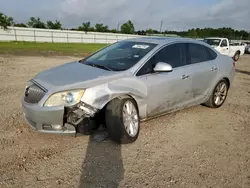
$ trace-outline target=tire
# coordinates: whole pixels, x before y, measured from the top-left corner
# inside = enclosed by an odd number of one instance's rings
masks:
[[[224,79],[220,81],[219,82],[215,87],[212,93],[212,94],[208,100],[205,104],[205,106],[212,108],[217,108],[221,107],[224,103],[227,97],[229,86],[228,82]],[[218,92],[217,94],[218,88],[222,85],[223,85],[227,88],[225,88],[225,93],[224,93],[220,95],[221,97],[224,96],[223,99],[224,100],[220,103],[216,103],[219,101],[215,99],[218,97]]]
[[[130,98],[122,98],[124,99],[115,98],[107,105],[105,114],[106,124],[108,131],[109,137],[114,141],[120,144],[127,144],[135,142],[137,140],[140,130],[140,123],[138,109],[136,104],[134,100]],[[136,116],[138,118],[134,120],[133,121],[138,122],[131,125],[127,126],[126,126],[124,122],[126,120],[123,118],[127,117],[124,114],[125,108],[128,104],[134,105],[133,106],[133,114],[137,114],[134,117]],[[132,127],[133,132],[129,130],[131,130],[130,128],[127,132],[128,127]],[[129,121],[128,119],[127,122],[132,121],[132,120],[131,116]]]
[[[234,61],[238,61],[240,57],[240,52],[236,52],[233,58]]]

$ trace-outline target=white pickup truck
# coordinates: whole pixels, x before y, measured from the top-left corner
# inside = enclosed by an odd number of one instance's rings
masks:
[[[205,42],[212,46],[223,55],[227,55],[233,58],[235,60],[233,61],[238,61],[241,55],[243,55],[245,52],[245,47],[244,45],[240,45],[235,43],[230,43],[228,39],[226,38],[215,38],[209,37],[211,38],[205,38],[204,41]]]

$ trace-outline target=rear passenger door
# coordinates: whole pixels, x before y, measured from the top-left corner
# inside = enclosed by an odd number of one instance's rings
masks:
[[[215,52],[203,45],[194,43],[188,43],[187,51],[188,59],[187,61],[189,65],[192,69],[192,89],[193,103],[198,104],[205,102],[210,93],[211,89],[215,86],[216,78],[218,74],[218,66],[215,60],[217,56]]]

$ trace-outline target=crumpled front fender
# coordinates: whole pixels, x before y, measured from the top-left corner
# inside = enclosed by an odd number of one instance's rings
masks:
[[[122,96],[131,96],[136,102],[138,106],[138,107],[141,119],[142,118],[146,117],[146,106],[147,92],[147,88],[145,84],[141,81],[135,77],[131,77],[133,78],[125,78],[117,80],[107,83],[90,88],[86,89],[85,93],[81,100],[83,102],[94,107],[94,108],[101,109],[109,102],[113,99]]]

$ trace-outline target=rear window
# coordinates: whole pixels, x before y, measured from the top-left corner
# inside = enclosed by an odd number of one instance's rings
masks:
[[[205,42],[210,45],[213,46],[219,46],[219,45],[221,41],[221,39],[204,39],[204,43]]]

